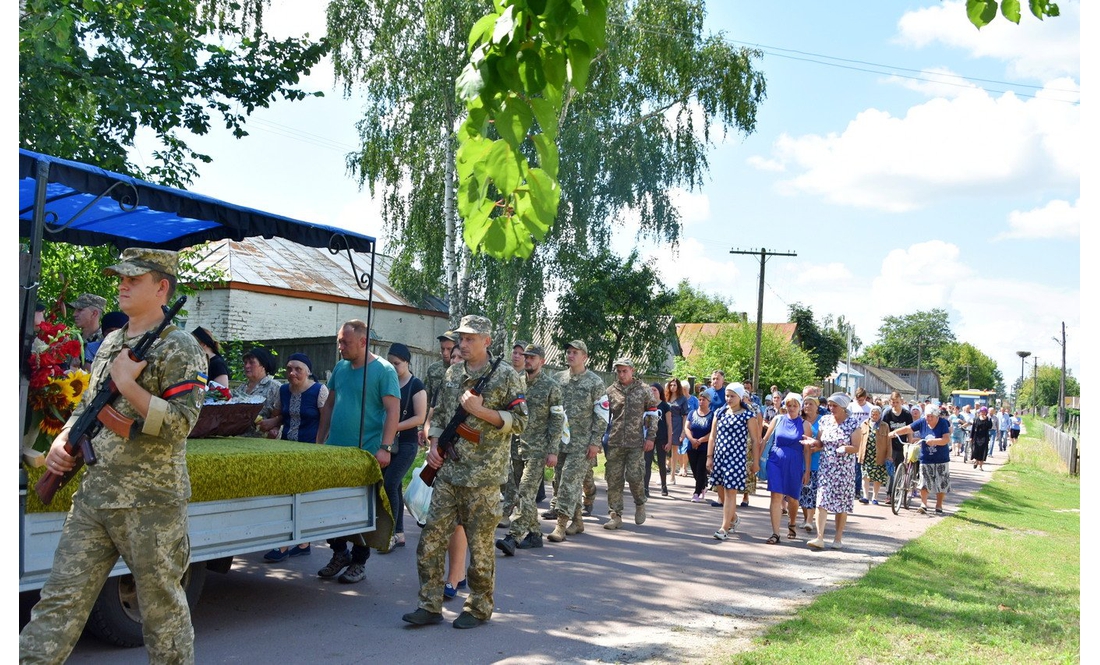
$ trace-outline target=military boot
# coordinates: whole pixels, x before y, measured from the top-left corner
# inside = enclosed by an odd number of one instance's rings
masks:
[[[637,504],[634,518],[637,525],[643,524],[646,520],[646,513],[645,509],[644,504]]]
[[[524,538],[516,543],[516,549],[526,549],[539,548],[543,547],[543,540],[541,532],[529,532]]]
[[[584,523],[580,507],[578,506],[574,513],[572,520],[566,530],[566,535],[576,535],[584,532]]]
[[[567,530],[567,524],[569,520],[567,516],[558,514],[557,519],[556,526],[552,533],[547,536],[551,542],[561,542],[566,540]]]
[[[617,513],[611,510],[609,521],[603,525],[603,528],[610,530],[614,530],[619,529],[622,525],[621,516]]]

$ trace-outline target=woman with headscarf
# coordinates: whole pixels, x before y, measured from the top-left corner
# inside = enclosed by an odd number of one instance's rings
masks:
[[[274,410],[278,399],[280,383],[272,377],[276,370],[276,363],[274,358],[267,350],[260,347],[255,347],[242,356],[246,382],[232,391],[233,396],[262,396],[265,400],[257,418],[261,421],[270,417]],[[266,435],[255,425],[254,425],[243,435],[249,437],[262,437]],[[268,432],[269,438],[275,438],[277,432],[272,431]]]
[[[192,334],[198,342],[208,361],[207,379],[229,389],[229,369],[227,363],[220,354],[220,345],[210,332],[202,327],[196,327]]]
[[[827,404],[830,414],[822,417],[818,437],[804,439],[804,443],[822,454],[819,472],[817,499],[817,538],[806,544],[813,549],[824,549],[824,532],[828,512],[834,513],[836,533],[831,548],[841,549],[847,514],[853,512],[856,454],[861,444],[857,418],[850,415],[847,408],[851,400],[844,392],[835,392],[828,398]]]
[[[803,511],[803,522],[801,526],[807,533],[813,532],[815,521],[814,515],[817,505],[817,496],[820,456],[820,452],[815,452],[807,447],[809,453],[802,486],[799,497],[799,505]],[[803,400],[803,404],[801,416],[804,422],[810,426],[810,436],[814,438],[818,436],[820,424],[819,403],[815,396],[805,396]]]
[[[766,542],[770,544],[778,544],[782,509],[785,501],[789,517],[787,536],[789,540],[796,538],[795,521],[798,510],[798,498],[802,487],[808,482],[809,450],[801,444],[803,439],[811,436],[811,426],[801,418],[802,399],[798,394],[790,393],[780,400],[783,412],[778,413],[770,422],[764,441],[774,434],[775,440],[767,459],[767,483],[771,498],[770,507],[771,524],[773,532]]]
[[[747,392],[742,383],[732,383],[725,387],[726,405],[717,411],[713,420],[706,460],[707,469],[710,473],[709,485],[725,488],[726,499],[722,507],[723,516],[720,527],[714,534],[714,539],[727,540],[729,531],[735,531],[740,520],[737,516],[736,492],[745,490],[748,485],[750,476],[754,478],[759,469],[759,459],[760,421],[755,412],[746,402]]]
[[[971,455],[974,468],[984,471],[984,462],[988,455],[993,421],[990,417],[988,407],[982,405],[971,427]]]
[[[415,461],[419,443],[418,429],[423,425],[427,411],[427,394],[423,382],[411,373],[411,353],[407,346],[401,343],[393,343],[388,351],[387,358],[397,372],[400,389],[400,400],[399,421],[397,427],[397,446],[389,464],[383,471],[383,484],[388,496],[395,520],[395,531],[388,552],[392,552],[394,547],[404,547],[406,543],[403,525],[404,510],[402,484],[405,476]]]
[[[910,426],[901,428],[895,431],[894,436],[914,433],[921,442],[920,467],[919,465],[921,507],[917,511],[922,514],[928,513],[927,498],[930,491],[936,495],[936,515],[943,515],[942,505],[945,494],[950,491],[950,474],[949,469],[951,441],[950,437],[951,427],[948,421],[941,417],[940,406],[929,406],[925,416],[917,420]]]
[[[287,383],[279,386],[277,404],[270,417],[261,421],[258,428],[265,433],[281,433],[281,439],[315,444],[321,409],[327,401],[329,392],[325,385],[313,380],[311,359],[304,353],[294,353],[289,357],[286,365]],[[268,561],[280,561],[288,557],[310,555],[310,545],[307,541],[292,548],[283,547],[274,549],[265,554],[264,559]]]
[[[879,505],[878,496],[881,487],[890,481],[885,464],[891,453],[891,447],[889,435],[889,427],[882,417],[882,407],[878,405],[871,405],[870,418],[861,423],[862,441],[857,458],[862,465],[863,495],[859,501],[864,504]]]
[[[695,489],[691,501],[697,503],[703,501],[705,496],[707,475],[707,450],[711,437],[712,425],[714,414],[710,407],[714,394],[713,389],[706,389],[698,395],[699,405],[697,409],[691,411],[685,421],[684,432],[689,442],[687,453],[690,466],[695,482]]]

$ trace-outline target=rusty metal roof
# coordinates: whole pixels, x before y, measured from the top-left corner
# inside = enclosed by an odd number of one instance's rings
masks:
[[[240,241],[228,240],[212,242],[196,249],[199,257],[195,267],[198,274],[212,268],[221,274],[220,281],[260,286],[297,293],[301,298],[316,294],[366,301],[368,291],[359,288],[351,268],[346,250],[334,255],[326,248],[307,247],[281,238],[266,239],[257,237]],[[401,296],[389,283],[388,274],[394,260],[390,257],[376,254],[374,277],[374,303],[446,312],[446,305],[434,297],[428,303],[413,303]],[[355,268],[360,274],[370,272],[370,254],[352,251]]]

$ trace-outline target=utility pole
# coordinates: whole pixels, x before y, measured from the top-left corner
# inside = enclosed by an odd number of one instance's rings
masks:
[[[1019,387],[1017,388],[1015,397],[1015,406],[1014,411],[1022,409],[1022,404],[1019,398],[1019,393],[1023,386],[1025,377],[1025,359],[1031,355],[1031,351],[1016,351],[1021,360],[1021,370]]]
[[[1033,390],[1031,398],[1032,405],[1035,410],[1035,415],[1038,415],[1038,404],[1037,381],[1037,365],[1038,357],[1033,355]]]
[[[917,395],[917,401],[920,402],[920,398],[921,390],[920,386],[921,370],[921,354],[923,337],[919,335],[917,340],[918,346],[917,373],[916,383]]]
[[[1057,426],[1060,431],[1063,428],[1065,420],[1065,386],[1066,364],[1066,350],[1065,325],[1063,320],[1062,325],[1062,337],[1060,341],[1056,336],[1052,339],[1061,346],[1062,352],[1062,363],[1060,380],[1059,385],[1059,401],[1057,415]]]
[[[967,389],[969,390],[971,389],[970,370],[972,366],[972,365],[967,364],[969,365],[964,365],[965,368],[967,372]]]
[[[760,269],[757,326],[754,364],[753,371],[753,389],[759,389],[759,375],[762,329],[762,316],[765,280],[765,265],[768,258],[772,256],[781,256],[794,257],[798,254],[791,252],[775,252],[762,248],[758,250],[730,250],[730,254],[759,256]]]

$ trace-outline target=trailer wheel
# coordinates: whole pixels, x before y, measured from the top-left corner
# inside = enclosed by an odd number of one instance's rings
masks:
[[[105,642],[121,647],[134,647],[143,646],[142,621],[134,579],[131,573],[108,579],[94,605],[85,628],[92,635]],[[206,562],[191,563],[181,582],[186,594],[189,608],[193,610],[199,600],[206,577]]]

